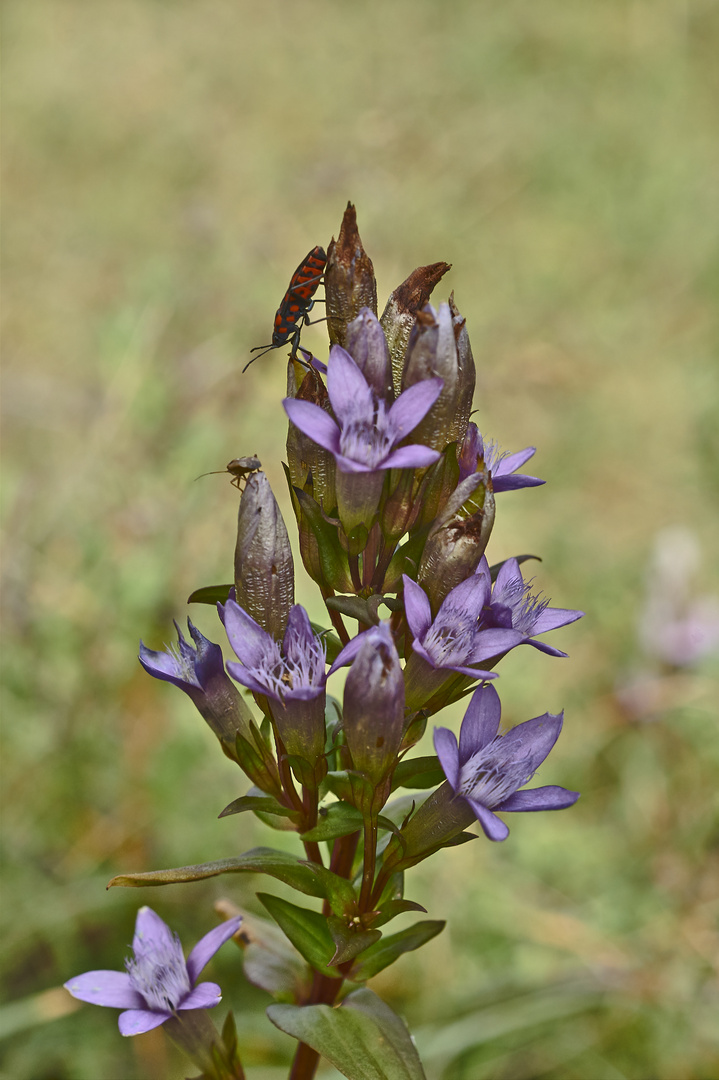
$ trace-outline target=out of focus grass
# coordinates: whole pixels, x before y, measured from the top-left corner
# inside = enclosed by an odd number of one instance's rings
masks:
[[[5,1080],[143,1080],[186,1075],[157,1033],[121,1041],[112,1012],[91,1008],[63,1017],[65,996],[52,990],[80,970],[121,964],[138,903],[150,902],[190,943],[212,924],[211,902],[223,894],[252,908],[255,881],[231,879],[149,893],[103,890],[111,874],[221,857],[268,839],[256,825],[214,817],[243,788],[186,699],[145,676],[135,658],[138,637],[159,648],[195,586],[229,579],[237,496],[224,477],[193,478],[239,454],[258,453],[281,493],[283,357],[272,353],[240,377],[250,347],[265,341],[289,274],[306,250],[336,233],[346,200],[353,199],[383,297],[416,265],[446,258],[455,266],[447,282],[468,320],[479,371],[477,402],[481,426],[512,450],[533,443],[546,488],[501,496],[491,558],[532,550],[545,557],[536,578],[556,604],[586,609],[588,618],[555,636],[570,662],[519,650],[502,664],[501,692],[508,720],[567,707],[565,732],[541,779],[579,788],[583,800],[565,815],[519,816],[505,845],[480,842],[440,855],[410,875],[407,893],[450,922],[445,934],[377,979],[378,989],[410,1019],[432,1080],[647,1080],[717,1080],[717,965],[717,689],[710,666],[686,678],[654,723],[631,723],[616,705],[614,686],[637,661],[635,625],[652,537],[665,524],[686,523],[705,545],[707,591],[715,590],[719,436],[716,92],[717,8],[710,0],[611,0],[605,3],[361,0],[352,4],[141,0],[12,0],[5,4],[5,479],[4,922]],[[245,986],[229,945],[212,964],[249,1047],[250,1076],[276,1080],[292,1048],[263,1017],[266,996]],[[203,609],[196,620],[209,636],[219,637],[214,614]],[[324,348],[321,326],[305,334],[315,351]],[[308,585],[299,597],[320,612]]]

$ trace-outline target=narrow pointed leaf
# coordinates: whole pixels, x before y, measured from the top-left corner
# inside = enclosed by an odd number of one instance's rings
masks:
[[[392,782],[392,790],[401,787],[420,789],[436,786],[444,781],[445,775],[436,755],[431,755],[402,760],[395,769]]]
[[[369,947],[381,939],[381,931],[377,929],[366,930],[349,926],[345,920],[331,915],[327,921],[330,932],[337,949],[331,959],[332,964],[341,964],[356,957]]]
[[[382,904],[378,914],[372,921],[372,926],[377,927],[382,926],[398,915],[410,911],[418,911],[426,914],[428,910],[418,903],[409,900],[399,899],[395,899]]]
[[[224,604],[227,601],[230,590],[234,587],[232,582],[227,584],[213,585],[200,588],[192,592],[188,598],[187,603],[202,603],[214,606],[218,603]]]
[[[300,907],[274,895],[258,893],[257,896],[294,946],[317,971],[326,976],[340,975],[328,967],[329,961],[335,952],[336,947],[327,925],[327,919],[317,912]]]
[[[301,1007],[272,1004],[267,1010],[268,1017],[279,1029],[312,1047],[325,1058],[349,1080],[427,1080],[418,1055],[404,1021],[372,991],[363,988],[350,994],[338,1009],[323,1005]]]
[[[226,806],[217,817],[222,818],[248,811],[262,811],[269,814],[291,818],[297,818],[298,814],[294,811],[281,805],[277,800],[270,796],[257,796],[249,794],[238,798]]]
[[[356,981],[363,981],[375,975],[398,959],[403,953],[417,949],[441,932],[446,924],[443,920],[425,920],[396,934],[387,936],[366,951],[354,966],[349,977]]]
[[[313,829],[301,835],[302,841],[325,841],[348,835],[361,829],[363,825],[363,817],[360,811],[348,803],[344,802],[336,802],[320,810],[320,815],[318,823]]]
[[[158,871],[115,876],[109,883],[107,887],[118,886],[137,887],[156,886],[201,880],[222,874],[250,872],[265,873],[308,895],[324,897],[323,889],[315,874],[301,861],[288,853],[268,848],[258,847],[242,855],[206,863]]]

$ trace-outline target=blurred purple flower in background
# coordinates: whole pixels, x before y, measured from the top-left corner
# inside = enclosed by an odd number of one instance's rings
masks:
[[[495,811],[533,811],[562,809],[574,805],[580,794],[557,786],[546,786],[524,791],[517,791],[531,779],[554,745],[562,728],[563,716],[546,713],[516,726],[504,735],[498,735],[501,710],[500,700],[494,687],[485,685],[478,688],[473,695],[461,726],[459,745],[454,734],[447,728],[435,728],[434,737],[435,748],[450,786],[469,805],[488,838],[495,841],[503,841],[509,834],[509,829],[496,815]]]
[[[124,1037],[141,1034],[159,1026],[172,1017],[177,1010],[207,1009],[215,1006],[221,1001],[221,988],[214,982],[195,983],[199,974],[223,944],[236,933],[242,921],[240,916],[234,917],[212,930],[199,941],[185,961],[179,938],[155,912],[145,905],[138,911],[133,942],[133,957],[126,959],[126,972],[102,970],[88,972],[67,981],[64,986],[75,998],[95,1005],[124,1009],[118,1019],[119,1030]]]

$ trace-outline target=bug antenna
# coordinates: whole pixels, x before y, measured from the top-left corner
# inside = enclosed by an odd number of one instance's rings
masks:
[[[267,352],[277,347],[272,345],[265,347],[254,347],[256,348],[249,351],[253,352],[258,349],[262,349],[262,352],[258,352],[258,356],[252,356],[248,363],[243,367],[242,372],[244,374],[252,363],[263,355]]]
[[[211,470],[213,471],[206,472],[202,474],[195,478],[195,482],[196,481],[208,475],[213,475],[223,473],[226,471],[224,470]]]

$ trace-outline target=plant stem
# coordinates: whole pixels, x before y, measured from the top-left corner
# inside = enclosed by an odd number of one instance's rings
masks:
[[[310,1080],[314,1077],[319,1061],[320,1054],[305,1043],[299,1043],[287,1080]],[[332,1005],[336,999],[343,982],[342,978],[331,978],[315,972],[313,976],[312,988],[308,1000],[302,1004],[308,1005],[315,1004],[325,1004]]]
[[[370,911],[370,903],[372,895],[376,862],[376,851],[378,827],[376,814],[372,812],[371,816],[365,818],[364,827],[364,866],[363,877],[359,901],[359,908],[361,912]]]

